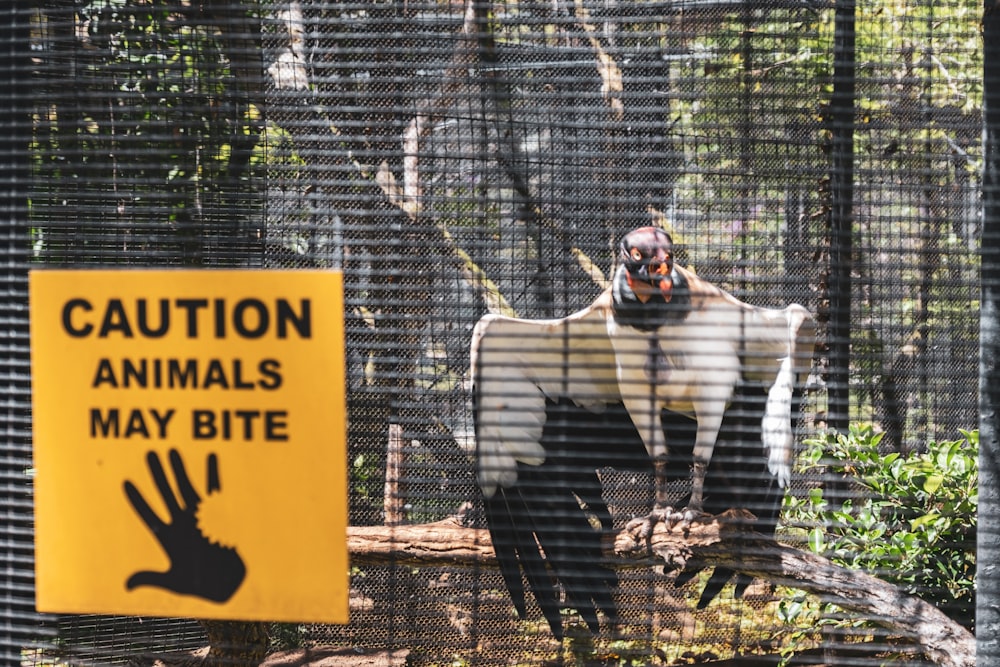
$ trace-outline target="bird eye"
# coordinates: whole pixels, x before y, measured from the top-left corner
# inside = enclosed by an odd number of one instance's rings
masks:
[[[632,248],[630,253],[631,257],[634,261],[641,261],[643,258],[642,252],[637,248]]]

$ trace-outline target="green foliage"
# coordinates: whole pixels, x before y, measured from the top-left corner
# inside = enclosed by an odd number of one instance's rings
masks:
[[[962,431],[962,439],[930,443],[923,453],[883,453],[878,449],[882,435],[868,426],[853,425],[848,434],[828,434],[808,441],[799,461],[803,472],[813,477],[821,473],[829,483],[809,489],[805,496],[787,496],[785,508],[785,524],[798,527],[809,548],[841,565],[873,573],[930,602],[935,603],[962,623],[971,624],[975,587],[975,539],[978,479],[978,431]],[[834,498],[831,488],[846,488],[848,492]]]
[[[366,457],[364,453],[359,453],[352,460],[349,474],[352,521],[356,523],[363,523],[362,517],[371,516],[378,516],[382,506],[384,490],[384,460],[380,460],[376,457]]]
[[[291,650],[301,648],[305,645],[307,634],[307,627],[301,624],[276,622],[271,624],[269,629],[270,643],[269,651],[280,651]]]
[[[52,30],[72,28],[61,47],[71,51],[74,60],[72,86],[57,71],[39,80],[49,103],[37,117],[34,140],[36,181],[41,187],[32,199],[32,214],[46,225],[66,221],[73,226],[69,234],[58,224],[36,230],[35,251],[48,260],[130,262],[132,251],[157,248],[184,263],[201,263],[205,248],[239,233],[240,227],[260,218],[253,209],[254,179],[262,169],[251,153],[262,120],[258,111],[241,93],[226,52],[224,36],[193,5],[162,3],[137,3],[126,0],[94,0],[77,4],[72,12],[49,2],[44,15]],[[151,232],[136,234],[146,224]]]
[[[197,182],[221,179],[230,156],[231,119],[221,107],[226,97],[227,64],[214,32],[193,24],[165,5],[136,5],[114,0],[98,0],[83,6],[90,40],[97,48],[82,80],[116,112],[111,116],[98,113],[103,108],[95,106],[87,120],[90,139],[111,151],[119,161],[130,159],[131,176],[152,179],[160,187],[194,187]],[[147,159],[150,150],[160,159]]]

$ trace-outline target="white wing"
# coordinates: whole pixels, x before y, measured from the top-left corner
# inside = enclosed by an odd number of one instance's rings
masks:
[[[546,412],[546,399],[566,398],[589,410],[600,411],[606,404],[620,400],[615,370],[614,355],[607,333],[607,299],[603,295],[593,305],[563,319],[549,320],[525,320],[487,314],[477,325],[472,338],[471,368],[477,415],[476,436],[480,487],[487,496],[492,496],[498,486],[509,487],[517,480],[517,461],[536,466],[544,462],[546,454],[540,443]]]
[[[794,447],[794,438],[791,428],[791,407],[794,383],[803,381],[808,372],[812,357],[815,335],[814,322],[810,314],[802,306],[792,305],[782,311],[776,311],[781,314],[784,325],[785,338],[775,337],[781,343],[779,366],[769,391],[762,423],[762,442],[768,454],[768,469],[777,479],[781,488],[787,488],[790,482]]]

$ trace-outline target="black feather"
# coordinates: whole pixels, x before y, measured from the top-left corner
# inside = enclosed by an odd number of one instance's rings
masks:
[[[719,514],[729,509],[740,508],[749,510],[756,518],[751,528],[758,533],[773,537],[778,525],[785,492],[767,468],[767,457],[762,444],[761,420],[767,397],[766,388],[760,385],[741,383],[737,388],[724,420],[705,482],[704,510],[711,514]],[[734,596],[740,598],[752,582],[752,578],[724,568],[715,568],[703,590],[698,603],[698,609],[705,608],[732,579],[735,583]],[[793,393],[792,418],[797,420],[802,399],[801,389],[797,387]],[[681,572],[674,581],[679,587],[697,574],[698,570]]]
[[[599,613],[611,628],[619,622],[614,594],[618,584],[616,572],[603,563],[602,536],[613,529],[611,514],[604,499],[599,471],[606,468],[652,473],[652,463],[626,409],[620,404],[608,405],[604,412],[596,414],[564,400],[547,402],[546,421],[541,441],[548,455],[542,466],[519,465],[517,483],[486,500],[487,521],[503,578],[519,616],[526,618],[525,579],[556,639],[563,638],[561,607],[575,608],[595,634],[599,632]],[[753,530],[768,535],[775,533],[784,493],[767,469],[761,443],[760,422],[767,394],[761,386],[741,384],[725,417],[705,484],[704,510],[714,515],[732,508],[748,508],[757,518]],[[697,426],[693,418],[664,410],[661,421],[670,446],[673,479],[687,479]],[[697,607],[705,608],[735,576],[736,597],[741,596],[753,579],[716,567],[702,593]],[[680,586],[695,576],[699,570],[681,572],[674,582]],[[565,593],[565,603],[560,601],[559,584]]]
[[[522,577],[522,573],[553,633],[558,639],[562,640],[562,628],[560,616],[560,605],[555,583],[535,540],[536,533],[535,520],[540,518],[536,508],[532,508],[528,499],[516,487],[511,489],[500,489],[491,497],[485,500],[486,516],[496,557],[506,586],[516,610],[521,618],[527,618],[526,599]]]
[[[594,413],[566,401],[547,401],[545,425],[541,440],[547,454],[545,462],[537,466],[519,464],[516,484],[498,491],[485,501],[487,521],[500,569],[518,615],[527,616],[522,573],[556,639],[563,636],[560,607],[574,607],[595,634],[600,630],[599,614],[603,614],[611,627],[618,623],[614,595],[618,582],[616,572],[603,563],[602,535],[612,529],[612,516],[603,498],[599,470],[609,467],[645,471],[653,469],[643,444],[623,405],[610,405],[604,413]],[[559,602],[558,583],[565,593],[565,605]]]

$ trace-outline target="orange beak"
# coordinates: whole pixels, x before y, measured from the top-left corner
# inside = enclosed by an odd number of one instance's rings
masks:
[[[659,296],[666,302],[670,302],[672,295],[672,281],[668,274],[654,273],[653,276],[662,275],[660,279],[653,282],[640,279],[633,279],[631,272],[626,271],[627,283],[640,302],[645,303],[655,296]]]
[[[670,302],[672,295],[672,279],[668,276],[661,279],[659,286],[660,291],[663,298],[665,302]]]

